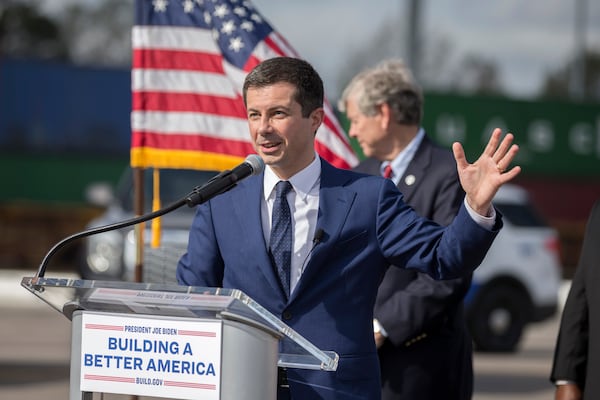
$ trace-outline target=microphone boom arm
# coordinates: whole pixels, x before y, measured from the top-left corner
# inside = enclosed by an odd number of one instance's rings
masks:
[[[120,222],[93,228],[71,235],[63,239],[53,246],[45,256],[40,265],[35,278],[40,278],[44,276],[49,260],[55,253],[66,245],[77,239],[104,232],[115,230],[147,221],[159,217],[175,210],[187,204],[190,208],[201,203],[191,204],[190,200],[205,184],[194,188],[190,193],[181,199],[167,206],[156,211],[132,218]],[[216,176],[220,176],[230,172],[227,170]],[[215,177],[206,183],[210,183]]]
[[[261,173],[264,169],[264,163],[260,157],[256,155],[248,155],[243,163],[231,170],[225,170],[209,180],[205,184],[197,186],[187,195],[183,198],[163,208],[153,212],[129,219],[121,222],[93,228],[77,233],[67,237],[55,244],[45,256],[40,265],[34,280],[43,277],[49,261],[52,256],[59,250],[67,244],[77,239],[92,235],[122,228],[128,226],[144,222],[168,213],[186,204],[191,207],[204,203],[210,199],[231,189],[237,185],[237,182],[251,175],[255,175]]]

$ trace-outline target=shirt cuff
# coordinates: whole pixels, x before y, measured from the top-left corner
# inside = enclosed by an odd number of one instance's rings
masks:
[[[489,230],[493,229],[496,219],[496,212],[494,207],[490,205],[490,212],[489,210],[490,215],[489,217],[480,215],[472,209],[466,200],[466,195],[464,199],[464,204],[468,213],[473,220],[479,225]]]
[[[373,319],[373,323],[374,333],[379,333],[383,335],[383,336],[387,338],[388,336],[387,332],[385,330],[382,325],[381,325],[377,319]]]
[[[553,383],[557,386],[568,385],[577,385],[576,382],[568,380],[557,380]]]

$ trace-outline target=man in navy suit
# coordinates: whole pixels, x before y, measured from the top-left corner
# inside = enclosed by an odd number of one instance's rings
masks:
[[[473,389],[472,346],[463,316],[462,301],[470,286],[471,276],[445,280],[434,280],[429,275],[408,269],[389,268],[378,290],[374,312],[375,339],[380,363],[382,384],[382,400],[466,400],[471,398]],[[386,60],[375,67],[365,70],[352,79],[343,92],[339,104],[340,109],[346,113],[351,123],[349,134],[358,141],[367,158],[356,167],[356,171],[377,175],[389,175],[404,196],[404,201],[421,215],[442,225],[449,225],[456,215],[464,197],[458,178],[455,162],[451,152],[436,145],[430,140],[421,126],[423,100],[422,93],[411,72],[400,60]]]
[[[280,57],[263,61],[245,77],[243,92],[251,139],[255,149],[267,166],[262,174],[245,179],[234,188],[199,206],[191,228],[188,249],[177,266],[177,278],[180,284],[240,289],[320,349],[334,351],[340,356],[336,372],[296,369],[287,370],[288,392],[279,391],[278,398],[311,399],[380,399],[379,365],[373,335],[373,309],[378,287],[389,264],[398,265],[427,273],[436,279],[453,278],[470,274],[484,258],[503,222],[490,202],[499,187],[514,178],[520,171],[519,167],[507,169],[518,151],[518,146],[512,144],[513,136],[496,129],[479,159],[474,164],[468,164],[461,144],[455,143],[453,149],[462,186],[466,193],[465,200],[452,224],[445,228],[421,217],[405,203],[398,189],[390,180],[335,168],[316,155],[314,144],[315,135],[324,118],[322,80],[310,64],[295,58]],[[292,220],[293,237],[288,262],[291,266],[289,280],[282,282],[274,265],[276,250],[270,241],[276,186],[279,181],[288,181],[293,188],[286,196]],[[315,232],[321,232],[319,243],[311,249]]]

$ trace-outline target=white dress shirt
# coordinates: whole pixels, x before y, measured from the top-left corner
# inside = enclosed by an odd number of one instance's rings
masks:
[[[385,168],[389,164],[392,168],[392,181],[397,185],[398,185],[408,166],[412,160],[425,135],[424,129],[420,128],[417,134],[405,148],[391,161],[385,161],[381,164],[380,171],[382,176]]]
[[[290,284],[290,293],[293,291],[308,261],[314,238],[319,204],[319,197],[321,166],[320,158],[316,154],[313,162],[307,167],[288,179],[294,189],[287,194],[287,198],[292,218],[293,246],[292,252]],[[267,165],[264,175],[264,195],[261,204],[261,217],[265,241],[269,246],[272,218],[272,213],[275,196],[275,186],[280,180]]]

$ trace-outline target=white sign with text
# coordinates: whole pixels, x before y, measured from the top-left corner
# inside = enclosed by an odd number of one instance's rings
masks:
[[[127,314],[119,315],[84,313],[82,317],[81,372],[80,388],[82,392],[116,393],[183,399],[193,399],[218,400],[220,395],[222,325],[220,321],[184,319],[156,319],[139,317]]]

